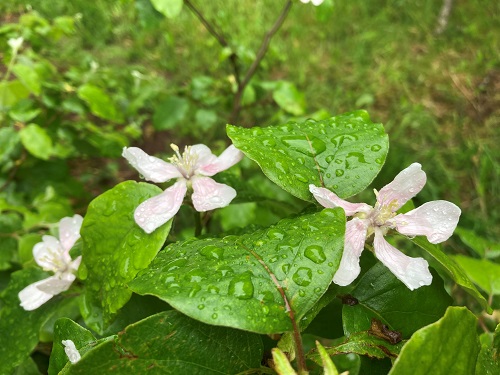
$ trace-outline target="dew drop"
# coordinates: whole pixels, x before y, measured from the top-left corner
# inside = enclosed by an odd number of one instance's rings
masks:
[[[301,289],[299,291],[299,296],[304,297],[305,295],[305,291]]]
[[[335,157],[334,155],[330,155],[326,157],[325,160],[327,163],[331,163],[334,159]]]
[[[375,152],[379,151],[381,148],[381,146],[377,144],[371,146],[371,150]]]
[[[203,310],[205,307],[205,305],[204,304],[200,304],[197,306],[199,310]]]
[[[213,313],[211,317],[213,318],[211,319],[217,319],[218,318],[218,314],[217,313]]]
[[[294,174],[294,175],[297,179],[298,180],[305,183],[308,182],[308,179],[304,176],[302,174],[296,173],[298,174]]]
[[[323,263],[326,259],[326,255],[325,255],[322,247],[317,245],[311,245],[306,248],[304,253],[305,257],[306,257],[312,261],[317,264],[319,264]]]
[[[337,169],[335,172],[335,173],[337,177],[341,177],[344,173],[344,171],[340,169]]]
[[[312,270],[309,268],[304,267],[300,267],[294,274],[292,277],[292,279],[297,285],[302,286],[306,286],[310,284],[312,280]]]
[[[273,228],[274,229],[270,229],[267,233],[267,237],[272,240],[282,240],[284,237],[284,233],[278,230]]]
[[[223,259],[224,249],[214,245],[207,245],[200,250],[200,254],[207,258],[207,259],[214,260],[221,260]]]
[[[374,160],[376,161],[375,162],[380,165],[383,164],[383,159],[379,158],[378,158]]]
[[[247,272],[234,277],[232,280],[231,279],[228,290],[228,294],[233,296],[239,299],[243,299],[244,300],[252,298],[254,293],[254,286],[251,279],[251,275]]]
[[[286,145],[291,149],[298,152],[311,157],[318,155],[326,150],[326,144],[320,139],[312,135],[295,135],[293,136],[286,136],[282,137],[282,142]]]

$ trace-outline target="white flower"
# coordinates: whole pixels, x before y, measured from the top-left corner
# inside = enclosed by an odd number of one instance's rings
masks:
[[[62,344],[64,345],[64,349],[66,354],[68,357],[70,362],[73,364],[77,363],[81,358],[80,354],[76,348],[74,342],[71,340],[62,340]]]
[[[46,271],[51,271],[56,274],[48,278],[29,285],[18,293],[21,302],[21,306],[26,310],[34,310],[49,300],[55,295],[67,290],[75,279],[74,271],[77,271],[81,261],[81,255],[73,261],[68,253],[75,243],[80,237],[80,230],[83,219],[79,214],[72,217],[66,217],[61,220],[59,224],[59,239],[49,235],[44,235],[41,242],[36,244],[33,249],[34,260]]]
[[[209,177],[229,168],[241,160],[243,155],[238,149],[231,145],[218,157],[212,154],[209,148],[202,144],[185,147],[184,154],[180,155],[178,146],[171,144],[176,155],[169,159],[170,163],[149,155],[137,147],[124,148],[122,154],[129,162],[146,180],[158,183],[165,182],[177,177],[177,182],[160,194],[141,203],[135,211],[134,216],[136,222],[146,233],[150,233],[171,219],[179,210],[188,189],[192,187],[193,193],[191,197],[194,207],[199,213],[227,206],[236,197],[236,191],[231,187],[216,182]]]
[[[305,4],[311,2],[314,6],[318,6],[322,4],[324,0],[300,0],[301,2]]]
[[[8,39],[8,45],[15,51],[19,50],[19,49],[23,43],[24,39],[23,37],[20,37],[16,38],[12,38]]]
[[[411,290],[431,284],[432,276],[429,271],[427,261],[422,258],[411,258],[405,255],[388,243],[384,238],[389,229],[394,229],[407,236],[424,235],[433,244],[445,241],[451,236],[457,225],[461,212],[457,206],[450,202],[441,200],[429,202],[405,214],[396,214],[397,210],[420,191],[426,183],[426,174],[421,169],[421,164],[413,163],[397,175],[394,180],[379,191],[375,191],[377,199],[376,205],[372,207],[364,203],[353,204],[341,199],[337,195],[325,188],[319,188],[311,184],[309,189],[318,202],[326,208],[340,207],[344,208],[346,216],[353,216],[353,220],[347,221],[344,250],[340,265],[333,279],[336,284],[344,286],[349,284],[356,279],[360,272],[359,259],[367,237],[374,233],[374,240],[373,244],[375,256],[400,280]]]

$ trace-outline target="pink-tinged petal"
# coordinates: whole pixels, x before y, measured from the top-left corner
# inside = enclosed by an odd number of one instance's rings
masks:
[[[66,217],[61,220],[59,224],[59,240],[61,244],[63,249],[67,252],[72,248],[75,243],[80,237],[80,230],[83,220],[82,216],[78,215],[74,215],[73,217]]]
[[[71,259],[68,253],[64,251],[61,244],[57,238],[49,235],[44,235],[42,238],[42,242],[36,244],[33,248],[33,253],[34,259],[38,265],[40,265],[44,270],[49,271],[57,272],[65,270]]]
[[[200,212],[203,212],[227,206],[236,196],[236,191],[231,187],[227,185],[218,183],[209,177],[193,177],[192,182],[193,191],[192,198],[193,204],[195,209]]]
[[[31,311],[36,309],[45,303],[52,298],[54,294],[45,292],[38,288],[41,285],[50,281],[54,276],[40,281],[39,281],[29,285],[19,292],[18,296],[21,302],[20,304],[26,311]]]
[[[395,211],[404,205],[409,200],[421,191],[426,182],[426,175],[424,171],[422,171],[420,163],[413,163],[397,175],[392,182],[388,184],[379,191],[377,195],[377,201],[381,206],[386,206],[393,204],[392,209]]]
[[[344,209],[346,216],[351,216],[359,212],[363,212],[367,213],[371,211],[372,207],[364,203],[351,203],[340,198],[336,194],[325,188],[313,186],[312,184],[308,186],[310,191],[314,197],[323,207],[327,208],[331,208],[340,207]]]
[[[77,363],[81,358],[81,356],[72,340],[63,340],[60,342],[64,345],[64,350],[70,362],[73,364]]]
[[[196,158],[195,169],[196,169],[206,164],[214,162],[217,158],[211,151],[209,147],[203,144],[198,144],[187,147],[187,149],[190,155],[187,157],[192,158]]]
[[[233,145],[231,145],[218,157],[214,160],[209,162],[208,160],[202,164],[199,165],[196,173],[207,176],[212,176],[219,172],[227,169],[231,167],[237,163],[243,158],[244,154],[238,149]]]
[[[64,273],[57,274],[41,281],[45,281],[37,285],[38,289],[45,293],[55,295],[59,294],[64,291],[68,290],[71,285],[77,276],[69,272],[62,272]]]
[[[336,285],[345,286],[351,284],[356,279],[360,272],[359,260],[361,253],[363,250],[367,232],[367,223],[359,218],[355,218],[347,222],[346,228],[344,249],[340,265],[334,276],[333,281]]]
[[[122,155],[146,180],[158,183],[165,182],[173,178],[183,177],[181,173],[177,168],[177,167],[158,158],[149,155],[139,148],[135,147],[125,148],[123,150]]]
[[[141,203],[134,212],[134,217],[137,224],[147,233],[151,233],[169,220],[177,213],[181,206],[187,190],[186,181],[181,179],[173,185],[160,194]]]
[[[413,290],[425,285],[430,285],[432,281],[432,276],[428,268],[428,264],[426,260],[422,258],[412,258],[407,256],[391,245],[385,240],[380,229],[376,228],[375,231],[374,248],[376,257],[401,281],[411,290]]]
[[[435,244],[447,240],[453,233],[458,223],[461,212],[460,208],[450,202],[441,200],[426,203],[419,207],[405,214],[400,214],[391,219],[395,224],[397,231],[407,236],[425,235],[430,242]]]

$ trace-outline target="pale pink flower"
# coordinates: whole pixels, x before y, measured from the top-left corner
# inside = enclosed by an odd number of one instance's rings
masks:
[[[42,242],[36,244],[33,248],[33,254],[35,262],[46,271],[51,271],[55,273],[53,276],[29,285],[19,292],[18,296],[21,302],[21,306],[26,310],[33,310],[39,307],[56,295],[68,289],[76,277],[73,273],[77,271],[81,261],[81,255],[73,260],[70,258],[69,252],[75,243],[80,237],[80,230],[83,220],[79,214],[72,217],[66,217],[61,220],[59,224],[59,239],[49,235],[42,236]]]
[[[301,2],[305,4],[310,2],[311,3],[315,6],[318,6],[322,4],[324,0],[300,0]]]
[[[236,192],[232,187],[218,183],[209,177],[229,168],[239,162],[243,156],[242,152],[232,145],[227,148],[219,157],[214,156],[208,147],[201,144],[186,147],[181,156],[178,146],[171,145],[176,154],[170,159],[170,163],[149,155],[137,147],[124,148],[122,154],[129,162],[146,180],[158,183],[166,182],[173,178],[177,178],[176,182],[162,193],[141,203],[134,212],[135,221],[146,233],[150,233],[171,219],[179,210],[188,189],[192,189],[193,193],[191,197],[195,210],[203,212],[227,206],[236,197]]]
[[[309,186],[310,191],[320,204],[327,208],[340,207],[344,209],[346,216],[353,216],[353,219],[347,222],[346,228],[344,250],[339,268],[332,281],[341,286],[349,285],[360,273],[359,259],[367,237],[374,233],[373,249],[376,257],[400,280],[411,290],[431,284],[432,276],[429,271],[427,261],[422,258],[412,258],[405,255],[386,241],[383,237],[390,229],[394,229],[400,233],[409,236],[424,235],[433,244],[443,242],[451,236],[457,225],[462,210],[451,202],[441,200],[428,202],[419,207],[404,214],[399,214],[395,212],[419,192],[426,183],[426,176],[419,163],[413,163],[397,175],[394,180],[379,191],[375,191],[377,202],[373,208],[365,203],[354,204],[341,199],[337,195],[325,188],[320,188],[313,185]]]

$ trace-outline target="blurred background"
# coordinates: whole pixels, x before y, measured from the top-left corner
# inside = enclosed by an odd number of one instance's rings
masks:
[[[500,2],[492,0],[421,1],[417,0],[356,1],[328,0],[318,7],[294,1],[280,29],[276,32],[265,55],[235,107],[235,93],[258,54],[260,45],[284,8],[286,0],[186,0],[179,14],[166,17],[147,0],[31,0],[11,0],[0,2],[0,248],[0,268],[3,287],[10,271],[31,260],[31,250],[47,226],[74,212],[84,213],[90,200],[121,181],[140,177],[120,156],[123,146],[135,145],[159,157],[172,156],[169,144],[186,145],[203,142],[217,154],[228,145],[224,125],[264,126],[309,118],[322,119],[357,109],[366,109],[374,122],[383,123],[390,138],[390,150],[385,166],[372,187],[379,189],[413,161],[421,163],[428,176],[428,183],[416,199],[416,206],[430,200],[445,199],[460,205],[463,214],[455,237],[449,243],[453,252],[494,260],[500,253]],[[246,160],[226,177],[239,191],[239,202],[215,213],[213,231],[232,230],[251,224],[269,225],[280,218],[300,211],[305,205],[270,183],[250,160]],[[200,21],[200,14],[224,41],[217,40]],[[16,50],[7,41],[23,36],[22,45]],[[373,204],[371,190],[360,197]],[[440,14],[447,3],[451,4],[448,16]],[[174,232],[174,240],[188,235]]]

